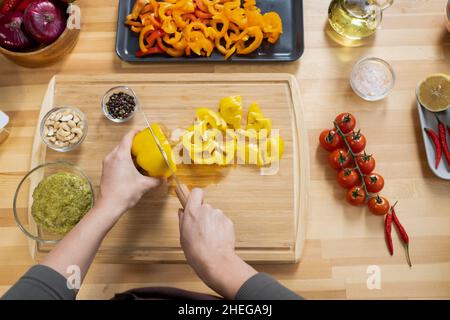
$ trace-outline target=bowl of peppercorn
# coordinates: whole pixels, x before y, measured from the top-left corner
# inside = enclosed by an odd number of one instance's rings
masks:
[[[118,86],[114,87],[107,91],[102,100],[102,109],[105,116],[110,120],[117,123],[121,123],[125,122],[129,120],[134,116],[137,106],[137,100],[135,96],[134,92],[131,88],[124,86]]]

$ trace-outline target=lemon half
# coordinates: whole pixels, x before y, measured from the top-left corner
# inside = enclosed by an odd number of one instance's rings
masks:
[[[427,109],[432,112],[438,112],[446,110],[450,107],[450,76],[445,74],[435,74],[428,77],[418,85],[417,92],[417,97],[420,103]]]

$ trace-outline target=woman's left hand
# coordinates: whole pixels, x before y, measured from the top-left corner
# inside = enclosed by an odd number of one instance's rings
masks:
[[[97,201],[97,205],[103,208],[102,212],[107,212],[117,219],[125,212],[137,204],[137,203],[145,193],[161,184],[161,179],[144,176],[136,169],[131,156],[131,149],[133,138],[139,132],[135,130],[129,132],[120,143],[111,153],[107,155],[103,161],[103,169],[100,187],[100,193]]]

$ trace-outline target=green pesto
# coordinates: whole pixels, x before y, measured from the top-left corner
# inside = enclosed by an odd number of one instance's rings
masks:
[[[40,182],[33,192],[33,202],[31,212],[37,224],[49,232],[63,235],[69,232],[90,209],[93,203],[93,193],[87,180],[75,174],[67,172],[60,172],[47,177]]]

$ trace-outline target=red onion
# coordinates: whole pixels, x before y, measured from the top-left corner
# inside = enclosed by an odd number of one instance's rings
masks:
[[[0,46],[8,50],[16,51],[25,50],[33,47],[34,43],[32,39],[24,32],[23,23],[23,14],[20,12],[9,12],[0,18]]]
[[[24,25],[28,34],[37,41],[44,44],[51,44],[62,34],[66,26],[66,19],[65,14],[62,8],[49,1],[37,1],[30,4],[24,12]]]

